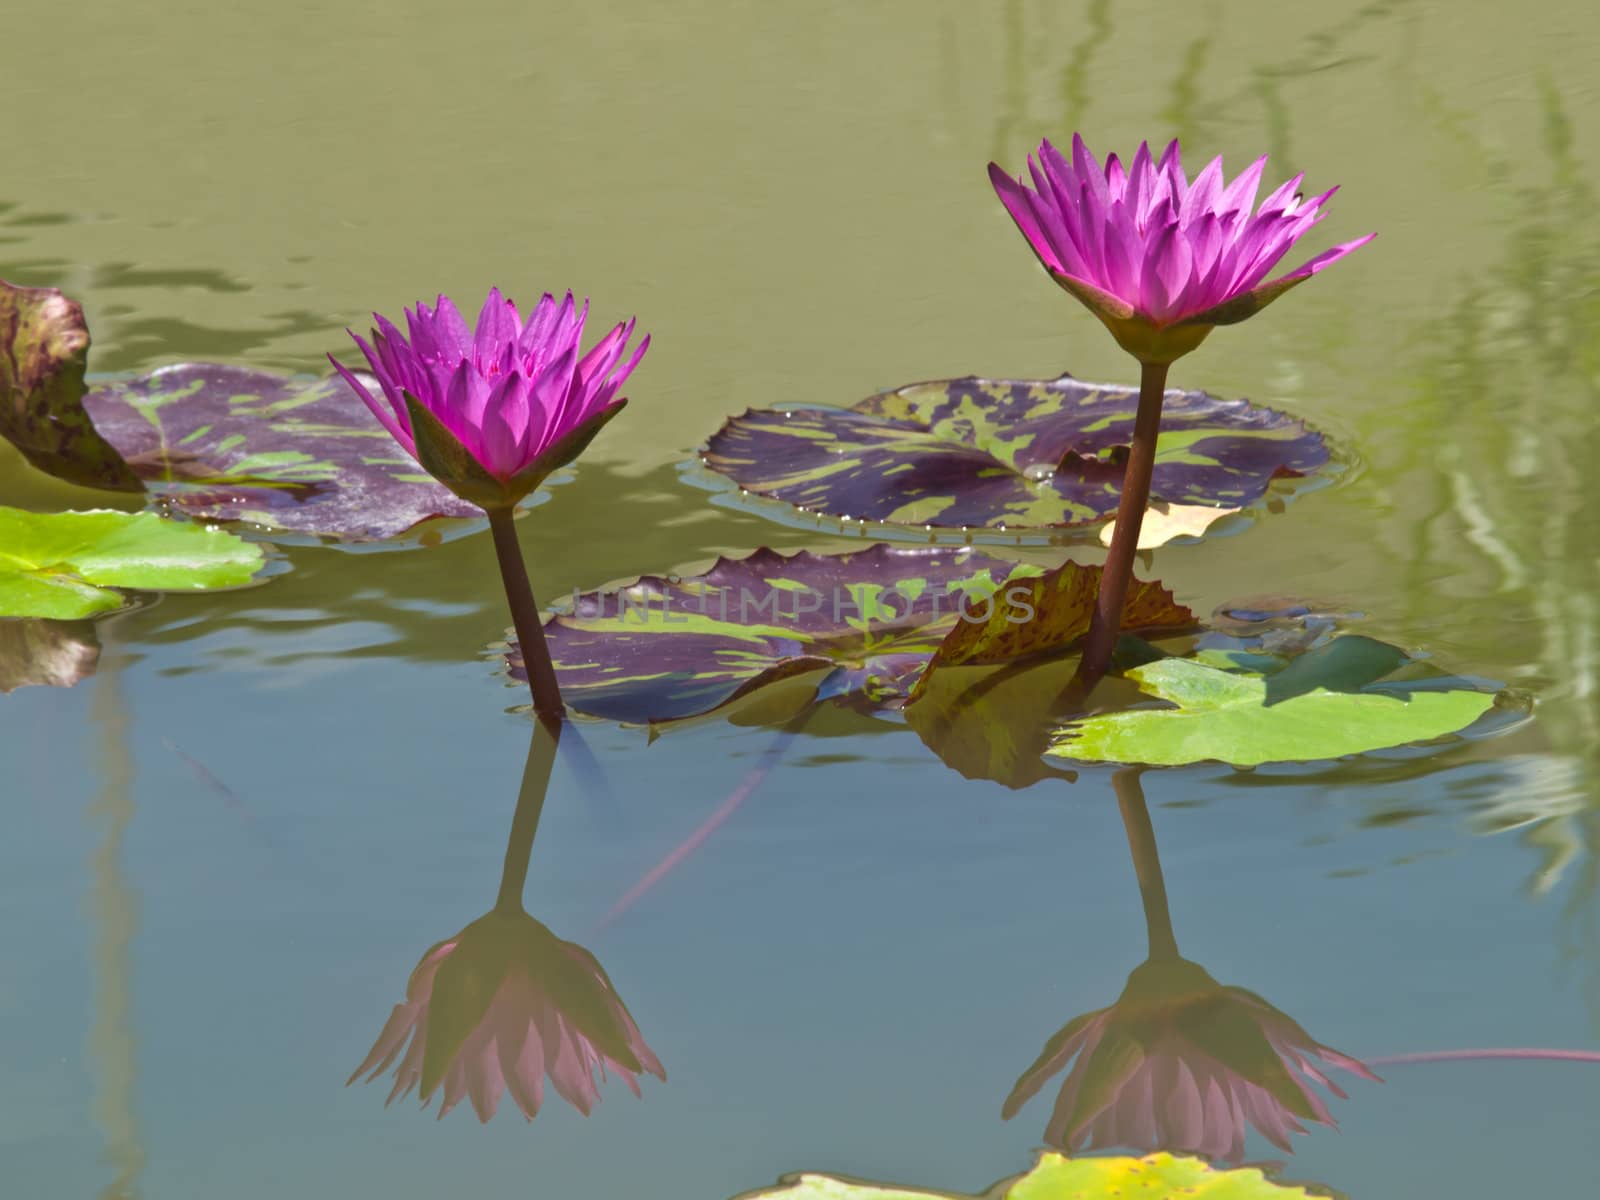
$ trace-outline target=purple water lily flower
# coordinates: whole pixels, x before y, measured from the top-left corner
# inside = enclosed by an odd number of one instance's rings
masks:
[[[573,460],[627,401],[616,394],[649,347],[648,335],[623,359],[636,322],[618,324],[585,354],[578,353],[589,303],[577,310],[571,292],[559,303],[547,292],[524,321],[513,302],[492,287],[472,330],[448,297],[439,296],[433,309],[420,302],[406,313],[409,337],[378,313],[370,342],[350,331],[383,391],[381,399],[331,354],[330,362],[390,433],[435,479],[487,513],[536,711],[543,720],[558,721],[565,710],[512,522],[512,507],[555,470]]]
[[[378,313],[370,342],[351,331],[382,391],[381,399],[331,354],[329,360],[391,434],[446,486],[485,509],[512,506],[558,467],[572,460],[626,401],[616,394],[644,354],[651,340],[646,335],[624,362],[623,356],[636,325],[632,319],[615,327],[584,355],[579,350],[589,302],[577,309],[570,291],[560,303],[547,292],[524,320],[515,304],[493,288],[472,330],[448,297],[439,296],[433,308],[421,302],[405,313],[409,336]]]
[[[1147,142],[1141,144],[1127,169],[1113,153],[1102,166],[1075,133],[1070,160],[1045,139],[1028,161],[1032,186],[991,162],[988,172],[999,197],[1052,278],[1097,314],[1127,350],[1143,362],[1170,362],[1196,347],[1213,326],[1241,322],[1288,290],[1371,240],[1375,233],[1331,248],[1286,274],[1266,279],[1294,243],[1325,215],[1324,206],[1337,188],[1305,200],[1299,190],[1303,175],[1297,175],[1254,205],[1267,156],[1259,158],[1230,183],[1225,180],[1219,156],[1190,181],[1184,172],[1176,139],[1154,160]]]
[[[1295,286],[1372,239],[1374,234],[1336,246],[1282,276],[1266,278],[1295,242],[1325,215],[1322,208],[1336,188],[1306,201],[1298,190],[1303,176],[1296,175],[1255,206],[1265,155],[1228,184],[1218,157],[1190,181],[1183,169],[1176,139],[1156,162],[1143,142],[1126,170],[1114,154],[1103,168],[1075,133],[1070,162],[1046,139],[1029,159],[1029,177],[1013,178],[991,161],[988,174],[1001,200],[1050,276],[1096,315],[1141,366],[1140,396],[1113,536],[1080,665],[1063,703],[1075,708],[1109,669],[1150,486],[1163,399],[1170,363],[1198,347],[1214,327],[1246,319]]]

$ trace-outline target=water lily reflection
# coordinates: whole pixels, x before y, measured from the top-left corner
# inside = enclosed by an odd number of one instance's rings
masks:
[[[1009,1119],[1054,1076],[1067,1069],[1045,1136],[1047,1142],[1073,1150],[1116,1146],[1192,1153],[1229,1162],[1243,1158],[1246,1129],[1252,1126],[1285,1152],[1291,1152],[1290,1134],[1306,1132],[1305,1122],[1337,1126],[1315,1084],[1342,1098],[1346,1095],[1323,1069],[1334,1066],[1373,1081],[1378,1078],[1360,1062],[1317,1041],[1304,1028],[1255,993],[1219,983],[1206,970],[1178,953],[1153,833],[1136,768],[1117,774],[1117,791],[1144,902],[1149,938],[1148,960],[1134,970],[1115,1004],[1073,1019],[1050,1039],[1034,1064],[1021,1075],[1001,1111]]]
[[[542,1106],[547,1075],[557,1093],[587,1116],[600,1097],[600,1081],[614,1071],[639,1095],[638,1076],[647,1072],[665,1081],[665,1073],[597,959],[584,947],[562,939],[524,911],[521,900],[530,854],[560,732],[537,722],[507,853],[499,897],[493,910],[427,951],[410,977],[404,1002],[397,1005],[367,1057],[348,1080],[373,1079],[395,1068],[389,1102],[416,1089],[425,1107],[441,1089],[440,1118],[466,1097],[481,1121],[489,1121],[506,1091],[529,1121]]]

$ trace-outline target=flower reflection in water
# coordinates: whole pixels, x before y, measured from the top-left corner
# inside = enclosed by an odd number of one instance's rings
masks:
[[[613,1070],[639,1095],[637,1075],[647,1072],[665,1081],[665,1073],[597,959],[583,947],[560,938],[523,910],[521,899],[531,850],[561,730],[536,722],[496,907],[457,934],[431,947],[411,975],[404,1004],[398,1004],[367,1057],[347,1082],[375,1079],[396,1064],[389,1102],[417,1088],[425,1107],[442,1085],[441,1117],[466,1097],[481,1121],[488,1121],[506,1091],[530,1121],[543,1103],[545,1076],[562,1097],[587,1116],[599,1098],[599,1083]]]
[[[1245,1132],[1250,1125],[1287,1153],[1290,1133],[1305,1133],[1305,1122],[1336,1125],[1314,1083],[1342,1098],[1346,1095],[1322,1069],[1331,1065],[1376,1082],[1377,1077],[1360,1062],[1318,1042],[1299,1025],[1253,992],[1219,984],[1206,970],[1178,954],[1151,824],[1136,769],[1124,769],[1114,779],[1143,898],[1149,934],[1149,959],[1133,971],[1121,996],[1110,1007],[1076,1017],[1051,1038],[1035,1063],[1020,1077],[1003,1106],[1002,1116],[1009,1119],[1051,1078],[1070,1064],[1045,1134],[1046,1142],[1069,1149],[1117,1147],[1192,1153],[1235,1163],[1243,1157]]]

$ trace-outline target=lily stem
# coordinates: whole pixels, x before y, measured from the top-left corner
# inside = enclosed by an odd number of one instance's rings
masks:
[[[1124,767],[1114,772],[1112,779],[1133,861],[1147,924],[1149,955],[1151,959],[1173,959],[1179,957],[1157,845],[1141,782],[1144,767]]]
[[[487,513],[498,562],[522,657],[535,711],[543,721],[559,723],[565,712],[556,676],[518,540],[511,508],[494,509]]]
[[[1148,502],[1161,414],[1169,364],[1142,364],[1140,392],[1134,431],[1126,466],[1112,541],[1102,573],[1090,629],[1085,639],[1080,664],[1068,691],[1084,697],[1107,672],[1120,630],[1122,612],[1131,577],[1143,516]]]

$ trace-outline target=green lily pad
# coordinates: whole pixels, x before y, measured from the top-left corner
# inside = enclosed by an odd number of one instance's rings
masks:
[[[1393,668],[1412,661],[1390,646],[1346,635],[1307,655],[1271,675],[1182,658],[1164,658],[1126,672],[1142,691],[1171,706],[1100,713],[1068,725],[1057,733],[1048,754],[1078,761],[1181,765],[1210,760],[1248,767],[1269,762],[1309,762],[1435,739],[1465,728],[1495,706],[1495,694],[1436,679],[1395,679]],[[1294,671],[1289,686],[1273,687],[1274,679]]]
[[[261,547],[220,530],[165,520],[151,513],[132,514],[108,510],[39,514],[0,506],[0,616],[72,620],[120,608],[126,599],[115,589],[164,590],[205,590],[243,585],[265,561]]]
[[[997,1184],[983,1194],[986,1200],[1110,1200],[1117,1197],[1145,1200],[1309,1200],[1311,1194],[1301,1187],[1273,1183],[1258,1168],[1216,1169],[1198,1159],[1157,1152],[1142,1158],[1120,1157],[1069,1158],[1046,1151],[1028,1174]],[[808,1173],[785,1178],[778,1187],[745,1194],[734,1200],[978,1200],[966,1193],[901,1188],[834,1176]]]
[[[1113,1197],[1137,1197],[1141,1200],[1286,1200],[1310,1196],[1303,1187],[1276,1184],[1255,1168],[1219,1170],[1196,1158],[1157,1153],[1141,1158],[1071,1158],[1051,1153],[1042,1155],[1039,1164],[1006,1192],[1006,1200],[1109,1200]]]
[[[753,409],[729,420],[708,444],[702,462],[749,492],[835,518],[937,529],[1021,531],[1098,525],[1115,515],[1137,403],[1137,390],[1063,378],[1051,381],[959,379],[914,384],[871,397],[850,408]],[[1166,396],[1151,491],[1151,505],[1159,510],[1202,507],[1231,512],[1262,502],[1275,478],[1312,474],[1329,463],[1324,437],[1284,414],[1240,400],[1222,400],[1201,392],[1169,391]],[[1176,533],[1200,529],[1190,512]]]

